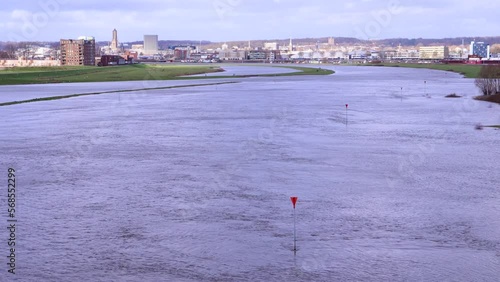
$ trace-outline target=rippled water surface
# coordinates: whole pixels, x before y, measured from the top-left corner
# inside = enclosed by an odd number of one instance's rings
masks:
[[[455,74],[435,71],[397,68],[335,67],[336,75],[316,76],[233,79],[237,84],[107,94],[0,107],[0,167],[6,184],[7,167],[17,169],[17,281],[497,281],[500,276],[500,175],[497,170],[500,151],[500,130],[474,130],[475,124],[500,124],[500,106],[471,100],[477,93],[473,81]],[[44,96],[78,93],[99,89],[143,88],[141,82],[109,83],[0,87],[0,100],[5,101]],[[297,196],[297,253],[293,252],[293,216],[289,196]],[[1,281],[15,281],[6,271],[7,244],[3,238]],[[2,200],[2,225],[6,225],[6,200]],[[464,96],[458,99],[443,98],[451,92]]]

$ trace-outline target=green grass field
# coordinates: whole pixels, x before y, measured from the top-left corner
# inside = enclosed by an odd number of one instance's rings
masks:
[[[293,69],[298,71],[298,72],[282,74],[274,75],[263,75],[266,76],[287,76],[306,75],[330,75],[335,73],[334,71],[325,69],[319,67],[317,68],[309,67],[305,67],[285,66],[279,66],[281,67]]]
[[[210,78],[231,78],[260,77],[270,77],[291,76],[314,75],[330,75],[336,73],[331,70],[314,67],[303,67],[289,66],[283,65],[277,66],[265,65],[270,67],[294,69],[296,72],[285,73],[269,74],[261,74],[239,75],[225,75],[222,72],[220,76],[210,76]],[[181,79],[195,79],[204,78],[204,77],[185,77]],[[254,65],[247,65],[250,66],[256,66]]]
[[[474,65],[452,64],[413,64],[399,63],[401,64],[393,63],[383,63],[381,64],[367,64],[370,66],[380,66],[395,67],[418,68],[432,69],[436,70],[449,71],[459,73],[463,75],[468,78],[477,78],[481,69],[481,65]]]
[[[182,77],[188,75],[218,72],[222,70],[217,66],[168,65],[137,64],[135,65],[108,67],[89,67],[85,66],[69,67],[48,67],[12,68],[0,70],[0,85],[38,84],[53,83],[90,82],[121,81],[154,80],[193,79],[240,77],[275,76],[316,75],[326,75],[333,74],[333,71],[319,68],[280,66],[281,67],[296,69],[298,72],[293,73],[258,75],[230,76],[225,75],[206,77]]]
[[[24,68],[11,68],[0,71],[0,85],[32,84],[55,83],[84,82],[124,81],[151,80],[165,80],[174,79],[180,76],[214,72],[219,71],[219,67],[207,66],[190,66],[168,65],[154,65],[138,64],[134,65],[107,67],[91,67],[87,66],[77,67],[46,67]]]

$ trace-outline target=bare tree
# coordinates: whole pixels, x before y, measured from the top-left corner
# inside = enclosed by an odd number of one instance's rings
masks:
[[[17,44],[12,42],[10,42],[5,45],[5,50],[8,59],[15,59],[17,58],[16,54],[17,48]]]
[[[36,47],[34,46],[33,42],[19,42],[17,45],[17,50],[19,51],[20,57],[21,57],[25,60],[32,60],[34,56],[36,51]]]
[[[485,65],[480,69],[479,77],[475,80],[475,84],[481,91],[485,95],[489,95],[500,94],[500,65]]]
[[[493,44],[491,47],[491,54],[500,54],[500,44]]]

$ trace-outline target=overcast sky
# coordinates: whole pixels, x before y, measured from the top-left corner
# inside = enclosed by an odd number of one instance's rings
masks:
[[[111,41],[112,29],[117,28],[119,42],[141,41],[144,34],[157,34],[160,40],[179,40],[183,39],[221,41],[263,39],[275,39],[311,37],[355,37],[363,39],[404,38],[436,38],[470,36],[500,36],[500,20],[498,14],[500,7],[500,1],[496,0],[416,0],[356,0],[348,1],[326,0],[141,0],[135,1],[119,0],[2,0],[0,8],[0,41],[57,41],[62,38],[75,38],[82,35],[93,36],[99,41]]]

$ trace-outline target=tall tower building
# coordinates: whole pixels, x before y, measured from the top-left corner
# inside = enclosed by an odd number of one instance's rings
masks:
[[[118,46],[117,31],[115,28],[112,33],[112,39],[110,48],[113,50],[118,50]]]
[[[158,35],[144,35],[144,54],[147,55],[153,55],[158,53]]]
[[[328,44],[331,46],[334,46],[335,44],[335,39],[332,37],[331,36],[328,40]]]

